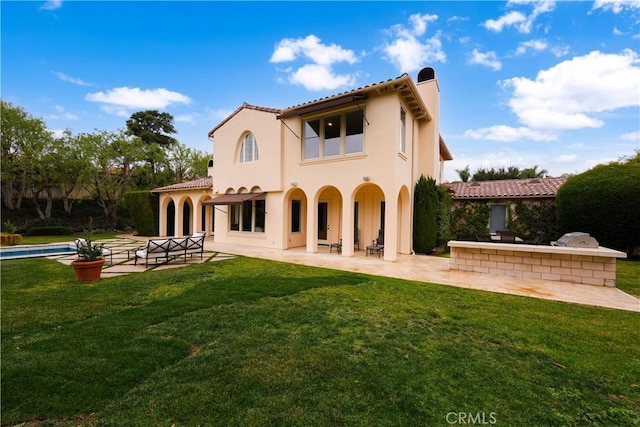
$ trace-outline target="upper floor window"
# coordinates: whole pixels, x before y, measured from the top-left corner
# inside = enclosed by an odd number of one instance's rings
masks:
[[[364,152],[364,123],[362,110],[356,110],[350,112],[342,113],[320,118],[308,120],[304,122],[304,138],[303,157],[305,160],[340,156],[348,154],[359,153]]]
[[[401,106],[400,111],[400,126],[399,145],[399,149],[401,153],[406,153],[406,113],[405,111]]]
[[[240,151],[240,155],[239,159],[240,163],[251,162],[259,160],[258,147],[253,134],[249,133],[244,138]]]

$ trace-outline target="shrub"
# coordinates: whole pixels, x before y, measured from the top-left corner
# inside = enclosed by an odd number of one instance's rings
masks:
[[[632,253],[634,246],[640,246],[640,164],[629,161],[625,163],[613,163],[597,166],[581,174],[569,178],[566,182],[558,191],[556,203],[561,227],[563,232],[570,232],[577,231],[590,233],[601,245]]]
[[[451,231],[457,240],[476,240],[476,236],[485,237],[489,237],[489,229],[488,227],[491,209],[490,205],[484,201],[468,201],[466,200],[456,204],[451,213]]]
[[[132,219],[133,225],[136,230],[138,235],[145,236],[157,236],[159,233],[159,214],[158,197],[147,191],[136,191],[125,193],[125,203],[128,211]]]
[[[25,235],[32,236],[38,236],[61,235],[72,235],[73,231],[70,227],[62,226],[38,226],[30,228]]]
[[[413,248],[416,253],[429,253],[436,247],[437,233],[437,217],[439,208],[438,199],[438,189],[434,179],[421,176],[416,184],[414,195],[414,231]]]

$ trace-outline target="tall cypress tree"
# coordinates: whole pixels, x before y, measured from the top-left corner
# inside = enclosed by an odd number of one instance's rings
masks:
[[[435,248],[437,236],[438,189],[435,180],[431,178],[426,179],[422,174],[415,186],[414,197],[414,217],[413,248],[416,253],[429,253]]]

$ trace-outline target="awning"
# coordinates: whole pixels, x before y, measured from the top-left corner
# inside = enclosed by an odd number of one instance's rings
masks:
[[[265,191],[260,193],[251,193],[231,194],[227,194],[217,197],[213,199],[202,202],[203,205],[239,205],[246,201],[262,196],[266,195]]]

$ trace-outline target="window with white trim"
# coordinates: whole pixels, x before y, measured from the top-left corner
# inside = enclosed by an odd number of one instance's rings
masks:
[[[239,159],[240,163],[243,163],[257,161],[259,158],[258,151],[258,147],[253,134],[249,132],[244,138],[240,151]]]
[[[337,157],[352,154],[364,152],[364,114],[362,110],[355,110],[324,117],[311,119],[304,122],[303,130],[304,136],[303,158],[306,160]]]

